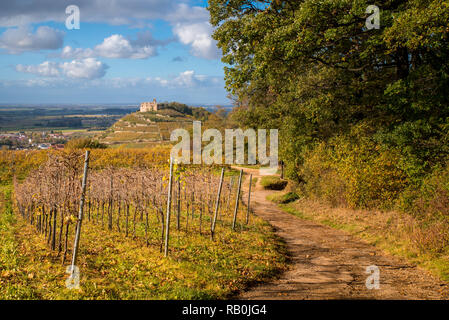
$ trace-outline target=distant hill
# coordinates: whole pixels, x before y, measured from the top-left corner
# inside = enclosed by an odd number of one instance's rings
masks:
[[[160,110],[151,112],[137,112],[126,115],[118,121],[110,128],[103,133],[99,138],[101,142],[112,146],[145,147],[157,144],[170,142],[170,135],[173,130],[181,128],[192,129],[192,122],[196,120],[205,122],[216,116],[202,107],[192,107],[176,102],[170,103],[161,103],[157,105]]]

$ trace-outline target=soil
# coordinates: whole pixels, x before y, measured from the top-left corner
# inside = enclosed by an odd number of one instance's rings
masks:
[[[426,271],[402,259],[390,255],[343,231],[299,218],[283,211],[275,204],[265,198],[269,195],[279,191],[264,190],[260,185],[261,178],[258,169],[240,168],[258,178],[251,195],[251,206],[253,213],[262,218],[273,226],[276,234],[285,242],[289,255],[290,268],[273,281],[255,286],[242,293],[238,298],[247,300],[258,299],[263,300],[346,299],[393,299],[397,300],[412,299],[449,299],[449,286]],[[377,266],[379,270],[379,289],[368,289],[366,282],[371,273],[367,273],[368,266]],[[250,179],[246,179],[243,189],[246,195]],[[244,194],[243,199],[248,199]]]

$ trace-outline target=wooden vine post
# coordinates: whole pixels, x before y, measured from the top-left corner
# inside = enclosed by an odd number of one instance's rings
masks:
[[[231,176],[229,188],[229,193],[226,206],[226,210],[229,211],[230,207],[230,201],[232,193],[232,191],[234,180],[234,176]]]
[[[78,218],[76,228],[76,232],[75,236],[73,254],[72,253],[71,273],[71,277],[74,274],[79,246],[83,216],[83,212],[86,193],[86,189],[88,170],[90,151],[86,151],[84,165],[84,172],[82,182],[82,190]]]
[[[179,232],[180,228],[180,223],[181,205],[181,177],[179,174],[177,181],[177,229]]]
[[[251,194],[252,182],[252,173],[250,176],[249,186],[248,199],[247,208],[246,221],[247,226],[249,222],[250,208]]]
[[[281,166],[281,170],[280,179],[284,179],[284,162],[282,159],[280,162]]]
[[[232,227],[233,232],[235,229],[236,222],[238,209],[240,197],[241,188],[243,172],[243,168],[240,172],[238,184],[238,188],[237,192],[236,201],[234,212]]]
[[[219,206],[222,188],[224,177],[225,168],[222,168],[219,186],[216,203],[214,216],[211,228],[211,238],[213,241],[214,237],[215,229],[217,217],[219,209]]]
[[[168,188],[167,207],[166,221],[165,242],[165,247],[164,256],[167,257],[168,255],[169,243],[169,239],[170,219],[170,215],[172,196],[172,192],[173,172],[173,158],[170,158],[170,172]]]

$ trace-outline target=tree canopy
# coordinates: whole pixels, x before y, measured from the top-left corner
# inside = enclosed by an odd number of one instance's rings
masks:
[[[404,168],[410,176],[421,174],[448,156],[449,100],[447,89],[449,85],[449,1],[433,0],[398,0],[380,1],[348,0],[277,0],[270,1],[231,0],[209,0],[211,22],[215,28],[214,36],[223,53],[227,88],[237,99],[239,107],[233,115],[241,124],[251,127],[280,128],[280,155],[288,163],[290,176],[297,176],[306,151],[320,143],[343,135],[357,143],[361,136],[369,137],[382,147],[399,150],[404,160]],[[369,30],[366,25],[368,6],[373,4],[380,8],[380,28]]]

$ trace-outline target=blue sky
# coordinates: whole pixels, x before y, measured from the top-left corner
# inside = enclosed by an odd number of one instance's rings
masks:
[[[0,103],[33,103],[38,104],[53,103],[77,104],[118,103],[135,104],[156,98],[160,101],[177,101],[193,104],[229,104],[224,86],[223,64],[220,60],[220,52],[211,36],[212,30],[208,20],[207,1],[179,0],[21,0],[12,2],[1,1],[0,9]],[[71,17],[65,10],[70,5],[77,5],[80,13],[80,29],[69,30],[66,26],[66,20]]]

